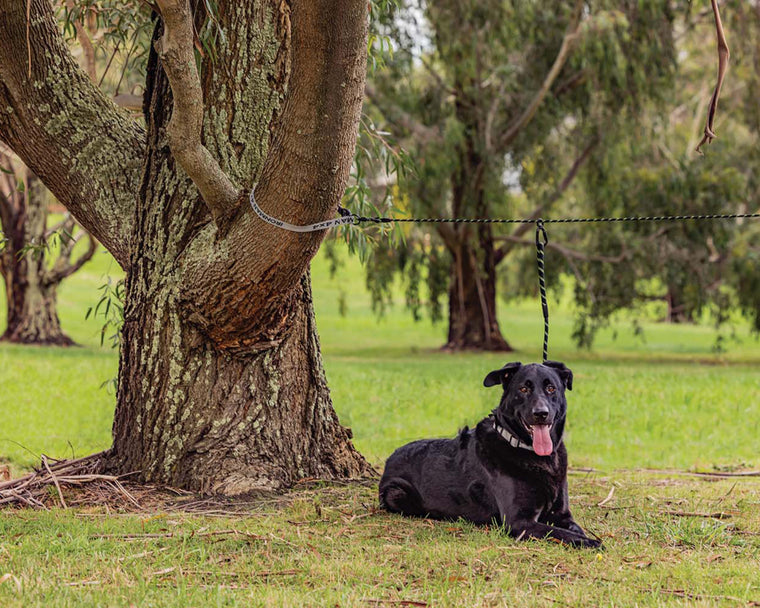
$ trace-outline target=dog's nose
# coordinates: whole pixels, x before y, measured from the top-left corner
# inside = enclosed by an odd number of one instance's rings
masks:
[[[547,420],[549,413],[548,407],[544,406],[537,406],[532,410],[532,414],[534,418],[537,422],[542,422]]]

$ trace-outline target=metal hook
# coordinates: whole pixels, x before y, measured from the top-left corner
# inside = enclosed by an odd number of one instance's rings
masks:
[[[545,228],[544,222],[542,218],[538,218],[535,223],[536,223],[536,236],[535,234],[536,246],[543,248],[548,244],[548,234]]]

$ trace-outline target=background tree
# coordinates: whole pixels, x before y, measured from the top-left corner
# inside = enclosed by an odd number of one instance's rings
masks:
[[[48,208],[52,198],[40,180],[6,149],[0,162],[6,174],[0,187],[0,230],[5,234],[5,246],[0,263],[0,272],[5,284],[8,324],[0,340],[27,344],[72,345],[72,340],[62,331],[57,312],[57,289],[60,282],[81,268],[95,253],[97,241],[80,229],[71,214],[67,214],[54,226],[49,225]],[[89,0],[67,0],[57,8],[56,15],[64,31],[67,44],[90,79],[121,105],[135,107],[134,92],[141,73],[150,40],[150,23],[145,12],[138,11],[122,0],[107,0],[96,5]],[[74,250],[76,244],[87,238],[87,248]],[[140,97],[136,108],[142,105]]]
[[[14,166],[9,154],[0,154],[0,228],[2,228],[3,244],[0,250],[0,274],[5,284],[7,312],[7,324],[0,340],[21,344],[72,345],[73,341],[62,331],[57,312],[57,288],[64,279],[77,271],[95,254],[96,241],[85,232],[75,230],[75,220],[67,214],[57,225],[49,228],[47,224],[49,199],[47,190],[33,173],[24,167]],[[87,237],[87,248],[73,256],[75,245]],[[56,249],[50,262],[51,246]]]
[[[291,233],[259,221],[246,202],[252,186],[262,209],[291,223],[310,223],[333,215],[346,184],[355,143],[365,77],[368,4],[354,0],[218,2],[212,15],[208,3],[160,1],[148,66],[144,102],[145,127],[120,110],[96,88],[74,62],[59,33],[49,4],[45,0],[13,1],[0,4],[0,137],[27,163],[67,208],[114,256],[126,272],[125,308],[113,444],[103,463],[110,471],[140,471],[140,479],[194,489],[231,494],[284,487],[303,477],[351,477],[370,470],[351,444],[349,431],[341,427],[332,408],[322,366],[312,306],[308,266],[324,235]],[[193,55],[195,32],[215,52]]]
[[[706,81],[698,75],[707,73],[715,64],[714,46],[703,44],[715,32],[710,9],[682,11],[678,24],[678,62],[669,110],[649,105],[638,123],[614,134],[614,145],[595,153],[582,182],[589,215],[635,215],[749,213],[760,211],[760,190],[757,175],[760,145],[757,98],[760,60],[760,4],[736,1],[722,4],[722,13],[732,40],[731,72],[721,95],[720,135],[702,157],[694,151],[699,139],[699,124],[709,98]],[[568,258],[573,273],[577,273],[575,299],[580,311],[575,330],[579,343],[589,345],[597,328],[607,323],[613,313],[622,309],[638,309],[652,302],[664,302],[663,318],[677,323],[708,318],[719,327],[737,316],[731,312],[741,308],[756,330],[760,330],[760,284],[757,279],[760,233],[757,222],[737,220],[722,221],[607,225],[600,230],[574,229],[554,230],[559,237],[589,255]],[[724,349],[724,337],[719,333],[715,347]]]
[[[614,123],[635,121],[645,101],[666,91],[673,64],[672,16],[669,2],[513,2],[467,1],[410,4],[387,28],[397,47],[389,70],[377,76],[367,91],[374,107],[417,161],[418,171],[414,178],[399,184],[409,212],[416,216],[465,217],[542,216],[559,203],[593,151],[614,143],[606,136]],[[439,308],[441,264],[448,270],[448,349],[509,350],[496,318],[497,268],[522,243],[529,224],[507,234],[491,226],[437,224],[434,229],[413,231],[400,249],[382,245],[370,260],[367,279],[382,286],[374,291],[381,295],[393,268],[405,272],[411,285],[424,275],[419,266],[427,266],[433,311]],[[404,26],[423,13],[431,47],[420,48]]]

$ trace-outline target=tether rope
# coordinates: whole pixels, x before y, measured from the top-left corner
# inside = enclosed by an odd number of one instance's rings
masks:
[[[638,216],[583,218],[549,218],[540,220],[545,224],[623,222],[642,221],[673,221],[760,218],[760,213],[734,213],[732,214],[705,214],[650,216]],[[535,224],[540,219],[521,218],[411,218],[367,217],[351,214],[355,224],[366,223],[464,223],[487,224]]]
[[[544,224],[596,223],[647,222],[705,220],[738,219],[760,219],[760,213],[700,214],[676,215],[569,218],[433,218],[412,218],[366,217],[352,213],[342,207],[338,207],[339,218],[308,225],[293,225],[268,215],[257,205],[252,188],[250,195],[250,202],[254,211],[263,221],[287,230],[300,233],[317,231],[348,224],[357,225],[365,223],[385,224],[392,223],[442,224],[535,224],[536,230],[535,241],[536,245],[539,286],[544,325],[543,346],[543,361],[548,361],[548,347],[549,317],[545,276],[545,249],[549,239]]]
[[[544,221],[539,218],[536,222],[536,232],[535,239],[537,255],[537,263],[540,295],[544,324],[543,347],[543,363],[548,360],[549,315],[546,289],[544,256],[545,252],[545,248],[548,243],[548,235],[544,225]]]

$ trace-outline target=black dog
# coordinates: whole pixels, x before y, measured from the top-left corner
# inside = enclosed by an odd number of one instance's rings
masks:
[[[588,538],[572,517],[569,509],[567,483],[567,452],[562,440],[566,415],[565,389],[572,390],[572,373],[563,363],[547,361],[543,364],[510,363],[488,374],[483,382],[486,387],[502,384],[503,393],[499,406],[473,429],[464,428],[456,439],[420,440],[397,449],[388,460],[379,487],[380,504],[387,510],[413,516],[426,516],[438,519],[465,519],[478,524],[496,523],[502,525],[516,538],[552,538],[575,546],[600,547],[600,541]]]

